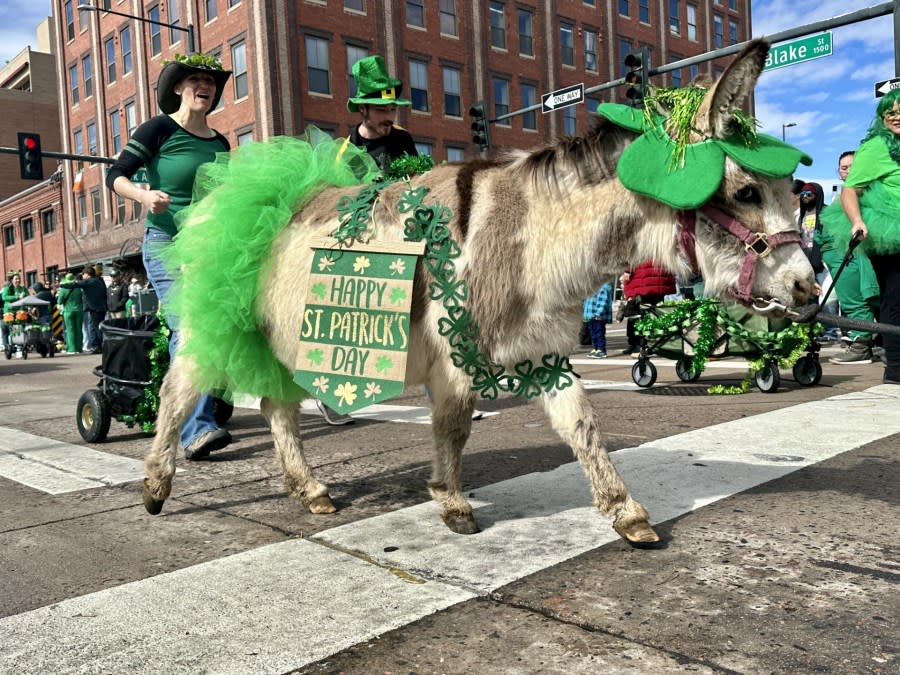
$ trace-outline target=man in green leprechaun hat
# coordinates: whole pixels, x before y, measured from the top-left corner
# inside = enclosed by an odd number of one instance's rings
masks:
[[[361,121],[351,132],[349,142],[365,149],[383,170],[394,160],[404,155],[414,156],[418,155],[412,136],[405,130],[395,124],[397,106],[411,106],[411,101],[399,97],[403,88],[401,80],[389,76],[384,60],[380,55],[372,55],[359,60],[352,67],[351,73],[357,85],[357,93],[348,100],[347,107],[349,111],[360,113]]]

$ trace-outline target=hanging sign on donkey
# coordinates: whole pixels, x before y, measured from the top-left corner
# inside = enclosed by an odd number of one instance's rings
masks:
[[[314,252],[304,312],[300,329],[300,349],[294,377],[296,383],[325,404],[343,413],[352,412],[369,405],[398,396],[403,393],[410,331],[410,309],[417,258],[424,251],[424,242],[354,242],[352,247],[341,249],[334,238],[320,238],[312,241]]]

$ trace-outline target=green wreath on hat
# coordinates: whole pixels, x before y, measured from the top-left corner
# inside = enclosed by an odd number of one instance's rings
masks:
[[[698,142],[688,142],[691,122],[702,100],[703,88],[693,86],[687,96],[682,89],[657,90],[646,100],[647,108],[642,110],[621,104],[603,103],[597,107],[596,113],[616,125],[639,135],[623,152],[618,163],[617,174],[623,185],[632,191],[678,209],[692,209],[704,205],[718,188],[724,175],[725,157],[730,157],[745,169],[773,179],[792,176],[799,162],[811,166],[812,160],[806,153],[769,135],[756,133],[754,121],[738,113],[734,115],[733,133],[725,139],[707,138]],[[657,103],[673,111],[667,118],[653,111]],[[678,92],[678,97],[671,98],[672,92]]]

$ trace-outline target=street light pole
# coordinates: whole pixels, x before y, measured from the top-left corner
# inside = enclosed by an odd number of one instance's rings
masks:
[[[99,7],[84,3],[77,5],[77,11],[103,12],[132,19],[141,22],[157,25],[171,29],[182,31],[187,33],[187,40],[188,54],[193,54],[195,51],[195,37],[193,24],[187,24],[187,27],[180,26],[173,24],[156,21],[142,17],[137,16]]]
[[[786,128],[794,127],[798,125],[797,124],[793,122],[789,122],[791,123],[782,124],[782,141],[785,142],[786,140],[786,134],[785,132]]]

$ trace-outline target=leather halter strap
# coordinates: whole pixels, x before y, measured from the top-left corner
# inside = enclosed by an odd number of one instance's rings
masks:
[[[769,234],[752,230],[728,214],[712,206],[703,206],[698,210],[705,216],[741,241],[744,245],[746,253],[741,265],[737,291],[732,294],[743,302],[750,305],[757,262],[771,253],[772,249],[786,243],[801,243],[800,233],[792,230]],[[681,226],[679,234],[679,247],[694,271],[698,272],[696,253],[696,226],[697,210],[678,211],[677,217]]]

